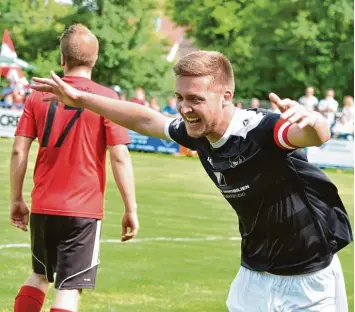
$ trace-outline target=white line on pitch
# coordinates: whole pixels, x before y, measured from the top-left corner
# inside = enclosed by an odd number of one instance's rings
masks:
[[[239,241],[242,239],[239,237],[219,237],[214,236],[210,237],[205,237],[201,238],[197,237],[196,238],[188,237],[175,237],[177,238],[171,237],[163,237],[141,238],[137,238],[127,242],[125,243],[136,243],[154,241],[160,241],[183,242],[194,242],[217,241],[224,240],[235,241]],[[29,248],[31,244],[21,243],[13,244],[0,244],[0,249],[15,248]],[[121,243],[121,239],[103,239],[102,238],[101,243]]]

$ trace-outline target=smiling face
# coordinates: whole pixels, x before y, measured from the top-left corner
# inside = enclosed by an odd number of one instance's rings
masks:
[[[212,76],[206,76],[195,77],[187,76],[180,76],[176,82],[176,86],[177,108],[185,123],[188,135],[195,138],[205,137],[212,137],[220,132],[218,128],[223,117],[223,107],[227,104],[226,97],[229,102],[232,93],[228,90],[226,91],[216,84],[212,84]]]
[[[233,69],[229,60],[221,53],[214,51],[194,51],[182,57],[174,67],[174,72],[177,78],[176,85],[177,109],[185,122],[188,135],[195,138],[206,137],[211,142],[217,141],[225,132],[233,115],[234,109],[232,102],[233,93],[235,87]]]

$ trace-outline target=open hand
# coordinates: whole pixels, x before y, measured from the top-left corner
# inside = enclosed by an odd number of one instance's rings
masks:
[[[308,111],[305,107],[297,102],[287,98],[282,100],[274,93],[270,93],[269,98],[271,102],[277,105],[281,113],[281,118],[287,120],[291,123],[296,123],[300,129],[305,128],[303,127],[309,126],[314,127],[317,117],[317,113]]]
[[[30,86],[31,88],[38,91],[51,93],[53,94],[46,97],[42,100],[50,102],[57,101],[64,103],[66,105],[74,107],[79,107],[80,102],[79,99],[82,92],[74,88],[65,82],[58,76],[53,72],[51,72],[51,79],[47,78],[42,78],[34,77],[33,80],[38,84]]]

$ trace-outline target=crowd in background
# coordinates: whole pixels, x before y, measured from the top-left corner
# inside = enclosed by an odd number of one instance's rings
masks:
[[[336,138],[353,140],[354,134],[354,98],[351,96],[345,96],[343,100],[343,106],[341,109],[338,102],[335,98],[335,93],[333,89],[328,89],[325,94],[324,98],[320,100],[315,96],[314,87],[307,87],[303,96],[298,99],[299,103],[305,106],[306,110],[317,111],[327,119],[332,132],[332,136]],[[118,85],[110,87],[117,92],[119,98],[123,100],[128,100],[137,104],[146,106],[172,118],[178,117],[179,115],[176,105],[176,98],[173,96],[168,97],[164,103],[160,103],[156,96],[147,97],[143,88],[137,88],[133,97],[127,99],[127,95]],[[30,87],[20,84],[5,87],[1,92],[0,107],[13,110],[22,110],[27,97],[31,91]],[[280,113],[277,106],[269,102],[261,101],[256,98],[254,98],[249,101],[236,101],[235,106],[239,108],[266,108],[275,113]]]
[[[327,89],[324,98],[320,100],[314,95],[314,88],[310,86],[306,88],[304,95],[298,99],[298,102],[303,105],[307,110],[316,111],[323,115],[328,121],[332,133],[332,137],[335,138],[353,140],[354,136],[354,98],[351,96],[345,96],[343,99],[343,106],[341,109],[338,102],[335,98],[335,93],[333,89]],[[262,107],[260,99],[254,98],[246,105],[249,107],[245,107],[241,101],[236,102],[235,105],[240,108],[258,108]],[[280,113],[277,106],[269,101],[269,107],[264,107],[275,113]]]
[[[166,116],[174,118],[179,116],[179,114],[176,105],[176,98],[173,96],[168,97],[165,103],[161,106],[157,97],[155,96],[147,97],[143,88],[138,88],[135,90],[135,94],[133,98],[127,98],[125,93],[120,87],[116,85],[117,86],[112,86],[112,89],[115,90],[121,100],[128,100],[131,102],[136,103],[140,105],[146,106],[156,111],[160,112]]]
[[[21,83],[16,83],[18,84],[10,84],[6,87],[2,89],[0,97],[0,108],[2,108],[20,111],[23,110],[24,104],[31,91],[30,86],[26,86]]]

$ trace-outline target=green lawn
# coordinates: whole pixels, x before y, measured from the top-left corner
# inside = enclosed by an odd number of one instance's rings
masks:
[[[141,228],[136,242],[127,243],[103,242],[101,246],[101,263],[98,276],[96,291],[83,292],[81,311],[160,312],[209,312],[226,311],[225,302],[230,284],[240,266],[240,241],[227,239],[238,236],[238,231],[236,215],[220,195],[218,191],[207,177],[197,159],[185,158],[175,158],[171,156],[133,153],[132,156],[134,167]],[[21,284],[31,272],[29,248],[0,248],[0,281],[0,312],[12,311],[13,300]],[[0,193],[2,234],[0,244],[29,243],[29,235],[11,227],[9,223],[9,185],[8,178],[10,153],[12,141],[4,139],[0,141],[0,181],[2,185]],[[102,236],[103,240],[120,238],[120,221],[123,209],[119,193],[109,171],[106,198],[106,211]],[[353,221],[353,172],[326,171],[338,187],[347,209]],[[353,244],[340,253],[348,290],[350,311],[353,311]],[[33,148],[25,188],[26,199],[29,201],[36,148]],[[149,240],[149,238],[196,238],[188,241]],[[211,236],[219,238],[215,240],[197,240]],[[54,292],[51,288],[49,299],[53,298]],[[50,310],[47,302],[45,311]]]

